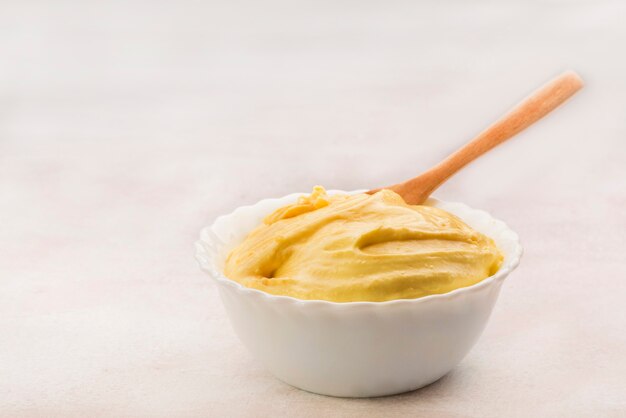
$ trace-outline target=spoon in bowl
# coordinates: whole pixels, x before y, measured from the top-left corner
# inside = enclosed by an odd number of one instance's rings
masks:
[[[368,191],[367,193],[372,194],[382,189],[390,189],[402,196],[406,203],[416,205],[422,204],[436,189],[458,171],[469,163],[533,124],[563,103],[584,86],[581,79],[574,71],[568,71],[555,78],[537,90],[468,143],[449,156],[437,165],[416,177],[394,185]]]

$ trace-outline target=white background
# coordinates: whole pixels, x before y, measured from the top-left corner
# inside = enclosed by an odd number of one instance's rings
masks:
[[[505,416],[624,416],[626,412],[626,316],[624,312],[626,253],[626,4],[622,1],[429,2],[325,1],[108,1],[104,2],[3,0],[0,7],[0,414],[7,417],[384,416],[474,417]],[[508,279],[485,334],[465,360],[451,373],[426,389],[394,397],[358,400],[328,398],[303,392],[277,381],[245,351],[231,330],[213,286],[193,260],[193,243],[201,227],[237,206],[321,185],[348,190],[385,185],[416,175],[462,144],[540,84],[568,67],[580,72],[587,87],[563,108],[451,179],[435,196],[488,210],[520,233],[526,252],[520,268]]]

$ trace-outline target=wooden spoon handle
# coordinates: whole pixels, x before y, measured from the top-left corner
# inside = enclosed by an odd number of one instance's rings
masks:
[[[555,78],[540,88],[468,143],[431,169],[421,175],[406,182],[390,187],[401,195],[408,203],[419,204],[426,200],[430,194],[450,177],[466,165],[485,153],[528,127],[549,113],[565,101],[581,88],[583,84],[579,76],[572,71],[568,71]]]

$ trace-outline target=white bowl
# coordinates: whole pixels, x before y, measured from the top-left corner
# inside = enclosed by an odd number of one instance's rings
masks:
[[[446,293],[419,298],[376,302],[354,302],[340,303],[318,300],[304,300],[270,294],[243,286],[225,277],[223,267],[226,255],[273,210],[295,201],[303,192],[276,199],[265,199],[254,205],[241,207],[230,214],[218,218],[211,226],[204,228],[196,245],[196,257],[202,269],[208,272],[218,286],[220,295],[236,333],[248,349],[280,380],[310,392],[341,397],[371,397],[395,394],[417,389],[438,380],[458,364],[474,345],[485,326],[499,293],[503,280],[519,263],[522,251],[517,234],[484,211],[473,209],[463,204],[446,202],[430,199],[427,204],[441,208],[458,216],[475,229],[492,238],[504,254],[503,264],[496,274],[474,285]],[[347,193],[340,190],[328,193]]]

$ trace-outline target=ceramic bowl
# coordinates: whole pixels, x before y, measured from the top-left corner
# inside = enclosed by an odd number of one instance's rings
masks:
[[[225,277],[223,267],[227,254],[272,211],[295,201],[305,192],[279,198],[262,200],[254,205],[241,207],[227,215],[217,218],[212,225],[202,230],[200,239],[196,245],[196,256],[202,268],[213,278],[234,329],[248,350],[280,380],[307,391],[339,397],[370,397],[396,394],[420,388],[441,378],[458,364],[474,345],[485,327],[504,280],[519,264],[522,251],[518,236],[501,221],[480,210],[473,209],[464,204],[430,199],[426,204],[441,208],[458,216],[473,228],[492,238],[504,254],[503,264],[496,274],[474,285],[446,293],[414,299],[405,299],[382,302],[354,302],[340,303],[318,300],[304,300],[270,294],[243,286]],[[352,192],[332,191],[328,193],[356,193]]]

